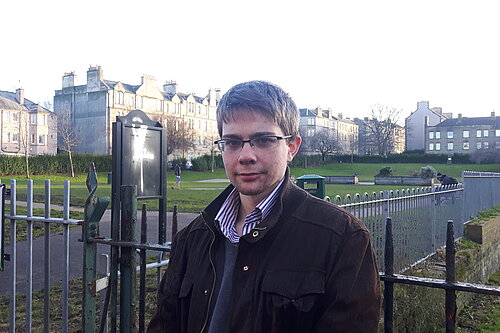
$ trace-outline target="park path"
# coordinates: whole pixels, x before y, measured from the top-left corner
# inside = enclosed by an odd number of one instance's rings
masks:
[[[57,232],[50,235],[51,244],[50,249],[51,256],[50,269],[51,278],[50,279],[51,286],[57,285],[61,285],[63,274],[63,261],[64,241],[62,232]],[[78,241],[83,233],[80,226],[69,228],[70,259],[69,270],[70,279],[78,278],[82,278],[83,254],[83,243]],[[44,237],[42,236],[33,240],[33,289],[34,291],[43,289],[44,279],[44,254],[45,244]],[[17,293],[24,293],[26,287],[28,256],[29,250],[27,241],[17,242]],[[148,223],[148,236],[147,241],[153,243],[157,243],[158,235],[158,211],[151,211],[147,213]],[[0,295],[6,294],[10,288],[12,266],[10,261],[5,261],[5,270],[0,272]],[[111,225],[111,210],[108,209],[103,216],[100,223],[100,235],[110,237],[111,233],[110,229]],[[179,230],[184,227],[198,215],[191,213],[178,213],[178,224]],[[167,213],[167,241],[171,240],[172,213]],[[109,246],[98,244],[97,255],[109,253]],[[139,210],[136,235],[140,235],[140,217],[141,212]],[[5,253],[10,254],[12,251],[12,245],[5,246]],[[34,203],[33,208],[44,208],[44,203]],[[51,209],[62,210],[62,206],[58,205],[51,205]],[[70,207],[71,210],[83,211],[83,207]],[[17,205],[26,205],[26,202],[17,201]],[[17,221],[19,224],[24,222]],[[6,223],[10,223],[7,219]]]

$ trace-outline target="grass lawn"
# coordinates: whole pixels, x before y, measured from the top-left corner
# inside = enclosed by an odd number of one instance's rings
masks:
[[[218,169],[214,173],[206,172],[183,171],[181,190],[172,190],[171,186],[176,182],[173,174],[169,173],[167,183],[167,208],[170,212],[174,205],[178,205],[180,212],[199,212],[221,192],[221,188],[227,186],[228,182],[197,182],[201,180],[214,179],[227,179],[224,169]],[[335,163],[315,168],[291,168],[291,173],[295,178],[307,174],[316,174],[325,176],[332,175],[348,175],[357,174],[360,181],[373,181],[373,177],[382,167],[391,166],[393,174],[402,176],[410,175],[425,164],[407,164],[359,163],[355,164],[345,163]],[[39,202],[44,202],[44,180],[48,178],[52,181],[51,202],[55,204],[62,204],[63,198],[63,182],[69,177],[57,175],[33,175],[34,187],[34,201]],[[380,192],[378,191],[400,189],[408,187],[357,185],[340,185],[328,184],[326,188],[326,195],[332,198],[339,194],[342,198],[347,194]],[[471,164],[466,165],[462,164],[451,165],[441,164],[431,165],[439,172],[447,174],[460,180],[461,172],[465,170],[500,172],[500,164],[479,165]],[[80,174],[71,179],[71,206],[83,206],[88,193],[85,183],[86,174]],[[26,196],[26,179],[22,176],[2,176],[4,182],[9,183],[10,178],[17,179],[17,186],[18,200],[23,201]],[[97,196],[109,196],[111,187],[107,182],[107,173],[98,173],[98,187]],[[149,209],[158,209],[156,200],[145,201]]]

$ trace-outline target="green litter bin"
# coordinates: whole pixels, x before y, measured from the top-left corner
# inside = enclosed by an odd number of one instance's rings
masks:
[[[107,177],[107,184],[112,184],[112,173],[110,172],[108,172]]]
[[[296,184],[303,189],[313,195],[321,199],[325,199],[325,177],[317,175],[304,175],[296,179]]]

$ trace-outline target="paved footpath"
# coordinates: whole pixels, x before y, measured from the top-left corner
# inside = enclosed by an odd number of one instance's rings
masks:
[[[52,286],[61,284],[63,273],[63,262],[64,244],[62,232],[52,233],[50,237],[51,244],[50,248],[51,258],[50,268],[51,276],[50,280]],[[70,279],[78,278],[82,278],[83,254],[83,243],[77,240],[81,238],[82,232],[82,228],[78,226],[69,228],[70,258]],[[44,235],[33,240],[33,291],[43,289],[44,279],[44,252],[45,246]],[[29,250],[27,241],[17,242],[17,293],[24,293],[26,288],[27,268]],[[153,243],[157,243],[158,235],[158,211],[152,211],[147,213],[148,221],[148,236],[147,241]],[[6,294],[10,287],[12,265],[10,261],[5,261],[5,270],[0,272],[0,295]],[[100,223],[100,235],[110,237],[111,211],[107,209]],[[195,218],[198,214],[188,213],[179,213],[178,218],[179,230],[186,226],[189,222]],[[172,213],[167,213],[167,240],[170,241],[171,235]],[[109,246],[98,244],[97,254],[109,253]],[[136,234],[138,239],[140,236],[140,225],[141,213],[139,210]],[[33,208],[44,208],[44,203],[35,203]],[[11,245],[5,247],[5,253],[11,254]],[[52,209],[62,210],[62,206],[52,205]],[[83,211],[82,207],[71,207],[71,210]],[[27,203],[17,202],[19,206]],[[26,222],[18,221],[18,225]],[[11,223],[7,219],[5,223]]]

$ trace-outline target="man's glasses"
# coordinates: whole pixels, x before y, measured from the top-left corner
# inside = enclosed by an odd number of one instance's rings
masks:
[[[254,138],[249,140],[229,139],[223,139],[215,141],[214,144],[217,144],[219,148],[222,152],[236,153],[240,151],[243,147],[245,143],[249,143],[253,149],[262,150],[268,150],[277,147],[279,140],[287,139],[293,137],[290,135],[286,136],[265,136]]]

